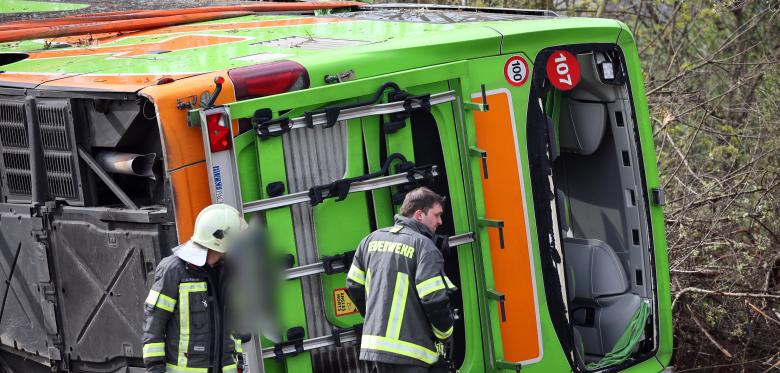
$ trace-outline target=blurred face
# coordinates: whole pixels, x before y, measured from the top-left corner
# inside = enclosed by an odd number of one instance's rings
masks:
[[[425,225],[431,232],[435,233],[437,229],[442,223],[441,216],[443,212],[443,208],[441,204],[436,203],[432,208],[428,209],[427,213],[422,210],[418,210],[414,212],[413,218],[418,221]]]
[[[208,253],[206,261],[208,265],[212,267],[221,260],[224,255],[223,253],[215,251],[216,250],[208,250]]]

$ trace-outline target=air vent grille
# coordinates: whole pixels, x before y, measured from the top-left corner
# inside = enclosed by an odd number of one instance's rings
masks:
[[[78,165],[74,147],[73,126],[73,116],[69,99],[40,99],[35,102],[44,156],[44,164],[50,196],[74,202],[82,202],[79,181]],[[5,201],[13,202],[25,202],[31,200],[32,190],[29,141],[27,131],[29,120],[26,116],[23,96],[4,99],[0,99],[0,151],[2,162],[2,176]]]

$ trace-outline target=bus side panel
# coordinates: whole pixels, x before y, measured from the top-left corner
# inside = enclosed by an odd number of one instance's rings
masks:
[[[656,157],[653,139],[653,134],[643,82],[643,77],[635,42],[627,26],[622,23],[623,31],[619,36],[618,44],[623,51],[628,72],[637,123],[642,154],[647,194],[645,199],[652,202],[648,204],[650,215],[655,266],[655,275],[659,324],[659,337],[657,357],[663,366],[668,366],[671,360],[673,349],[673,333],[669,266],[665,227],[662,207],[654,203],[651,193],[653,189],[662,187],[658,174]]]
[[[486,86],[489,109],[486,113],[475,112],[476,145],[487,151],[488,179],[482,178],[483,195],[485,199],[486,218],[504,220],[505,249],[500,249],[498,233],[493,227],[489,229],[491,256],[495,252],[498,257],[492,259],[490,265],[484,265],[493,272],[484,274],[489,285],[495,279],[495,289],[506,293],[509,288],[511,293],[506,297],[505,306],[508,322],[501,322],[500,317],[491,321],[499,324],[502,334],[502,341],[493,341],[504,349],[503,360],[507,362],[523,361],[523,370],[554,371],[567,371],[571,369],[555,330],[548,309],[537,239],[533,200],[531,196],[530,174],[526,145],[526,111],[532,76],[528,76],[524,84],[517,86],[510,85],[504,75],[505,63],[514,56],[522,57],[528,64],[530,74],[532,61],[523,54],[513,54],[470,61],[470,89],[472,102],[481,102],[481,84]],[[515,276],[528,275],[523,281],[518,281]],[[498,126],[503,122],[509,125],[505,128]],[[501,182],[505,178],[515,179]],[[504,262],[514,262],[511,266]]]

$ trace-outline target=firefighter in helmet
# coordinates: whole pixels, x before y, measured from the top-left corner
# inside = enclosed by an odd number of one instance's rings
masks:
[[[448,289],[455,289],[453,285],[444,273],[443,255],[434,243],[435,231],[442,222],[441,217],[445,198],[422,186],[407,193],[400,209],[400,214],[395,216],[395,226],[377,230],[362,240],[356,252],[347,277],[347,288],[351,298],[364,318],[363,333],[361,341],[360,359],[373,362],[373,372],[426,372],[439,363],[438,341],[451,339],[453,331],[454,316],[449,306]]]
[[[173,255],[164,258],[156,268],[153,284],[144,305],[143,348],[143,358],[147,372],[190,373],[227,373],[236,372],[240,356],[240,343],[232,337],[224,319],[227,294],[223,256],[229,246],[230,239],[247,227],[240,213],[233,207],[223,204],[214,204],[203,209],[197,217],[192,238],[185,243],[173,249]]]

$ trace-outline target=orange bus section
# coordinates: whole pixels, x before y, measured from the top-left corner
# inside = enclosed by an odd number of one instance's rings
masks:
[[[148,98],[155,104],[158,124],[161,132],[165,157],[165,171],[170,177],[171,189],[175,191],[173,200],[179,241],[183,242],[190,238],[197,212],[211,203],[201,128],[189,128],[187,107],[181,109],[183,103],[188,103],[197,108],[205,104],[202,99],[213,91],[215,86],[214,79],[218,77],[227,77],[227,71],[204,74],[180,81],[177,85],[156,85],[143,89],[140,93]],[[230,79],[224,79],[222,91],[214,103],[221,104],[235,101],[234,89]],[[237,123],[233,123],[234,134],[238,132]]]
[[[495,290],[505,295],[504,316],[499,321],[505,361],[531,363],[541,359],[541,332],[535,282],[532,247],[529,241],[525,190],[520,165],[519,139],[516,130],[510,92],[506,88],[487,92],[488,112],[474,112],[477,146],[487,152],[491,159],[498,160],[492,163],[504,165],[499,172],[491,172],[488,178],[482,179],[486,218],[503,221],[503,249],[498,230],[489,230],[490,252],[492,260],[493,276]],[[482,103],[481,94],[472,101]]]
[[[178,241],[181,243],[189,240],[192,235],[194,228],[194,223],[198,213],[204,208],[211,204],[211,200],[206,169],[206,162],[203,161],[196,164],[184,167],[169,173],[171,185],[176,187],[173,197],[177,227]]]

